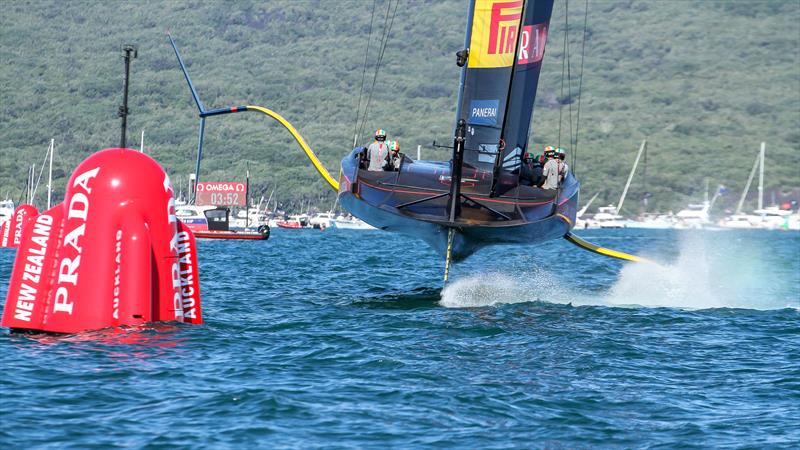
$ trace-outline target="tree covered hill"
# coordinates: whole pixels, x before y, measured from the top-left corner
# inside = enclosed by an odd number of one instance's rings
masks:
[[[398,5],[360,140],[364,144],[376,127],[384,128],[413,157],[419,144],[426,159],[449,159],[448,151],[432,148],[431,141],[451,141],[459,73],[454,54],[462,47],[468,1],[376,1],[367,72],[363,71],[374,2],[366,0],[280,1],[174,1],[39,1],[4,3],[0,22],[0,194],[19,198],[29,164],[40,166],[50,138],[56,138],[56,196],[63,195],[66,178],[88,153],[118,145],[123,64],[121,46],[135,43],[140,53],[132,65],[128,146],[138,147],[139,133],[144,129],[146,150],[168,169],[176,186],[194,169],[198,127],[197,112],[166,36],[167,30],[175,37],[206,108],[251,104],[272,108],[293,123],[335,176],[341,158],[352,148],[360,86],[365,75],[367,90],[372,84],[381,32],[390,26],[386,18]],[[674,209],[702,197],[707,177],[712,188],[723,183],[731,192],[719,203],[730,208],[739,197],[761,141],[767,141],[766,191],[778,193],[800,186],[800,1],[621,1],[589,0],[576,171],[583,183],[585,198],[599,191],[603,202],[617,201],[641,140],[648,138],[647,185],[641,173],[634,179],[626,212],[638,211],[644,191],[652,192],[649,210]],[[334,198],[284,128],[260,114],[240,113],[207,120],[203,180],[243,179],[247,162],[258,195],[275,190],[277,198],[290,209],[306,202],[327,210]],[[576,123],[585,2],[556,3],[534,117],[532,141],[536,148],[559,142],[572,153]],[[571,85],[563,83],[565,7],[567,5]]]

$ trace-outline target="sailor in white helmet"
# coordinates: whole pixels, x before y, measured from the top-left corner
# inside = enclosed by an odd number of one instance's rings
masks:
[[[367,170],[372,171],[383,171],[389,154],[389,148],[386,142],[386,132],[382,129],[378,129],[375,134],[375,141],[367,148],[367,159],[369,164]]]

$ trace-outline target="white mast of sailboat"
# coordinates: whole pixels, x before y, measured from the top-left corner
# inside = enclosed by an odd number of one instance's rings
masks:
[[[585,205],[578,211],[576,216],[577,218],[581,218],[585,213],[588,209],[594,200],[596,199],[600,192],[598,192],[594,194],[594,195],[589,201],[586,205]]]
[[[642,143],[636,157],[634,164],[630,173],[616,209],[616,214],[619,215],[621,210],[628,190],[640,159],[643,152],[646,147],[646,138]]]
[[[265,210],[270,208],[269,207],[269,206],[273,197],[273,195],[275,191],[275,187],[274,186],[266,202]],[[276,210],[277,208],[277,199],[276,201]],[[263,197],[262,198],[263,200]]]
[[[761,160],[761,154],[759,153],[755,160],[751,171],[743,191],[734,214],[741,214],[742,208],[753,179],[756,171],[758,167]]]
[[[51,140],[38,176],[34,184],[35,173],[34,169],[35,165],[31,166],[29,187],[27,195],[28,199],[27,203],[33,203],[39,186],[45,165],[49,156],[49,167],[47,187],[48,194],[47,205],[47,209],[50,209],[51,205],[52,181],[52,171],[54,147],[54,139],[51,138]]]
[[[758,204],[758,210],[762,210],[763,208],[764,172],[765,148],[765,142],[762,142],[760,149],[760,159],[759,180],[758,193],[759,191]]]
[[[54,139],[51,138],[50,148],[49,151],[50,155],[48,176],[47,191],[48,191],[47,198],[47,209],[48,211],[51,207],[52,178],[53,161],[54,151]]]

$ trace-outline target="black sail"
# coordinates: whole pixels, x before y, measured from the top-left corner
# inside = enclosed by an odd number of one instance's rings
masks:
[[[494,189],[498,195],[517,184],[521,157],[526,150],[538,81],[554,0],[474,0],[471,13],[472,23],[468,30],[469,53],[459,105],[459,117],[467,122],[464,164],[482,170],[493,172]],[[486,194],[492,187],[485,186]]]

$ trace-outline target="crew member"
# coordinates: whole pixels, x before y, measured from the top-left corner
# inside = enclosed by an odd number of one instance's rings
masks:
[[[543,189],[548,189],[553,190],[558,188],[561,179],[563,166],[552,145],[545,148],[545,156],[547,160],[543,168],[543,175],[545,179],[544,183],[542,186]]]
[[[375,134],[375,141],[367,148],[367,159],[369,164],[367,170],[372,171],[382,171],[386,165],[389,152],[388,146],[386,143],[386,132],[382,129],[378,129]]]
[[[528,153],[524,156],[520,176],[520,180],[522,184],[539,187],[545,179],[542,175],[543,167],[543,155],[534,155],[532,156]]]
[[[569,169],[568,165],[565,161],[566,153],[564,149],[560,147],[556,149],[556,154],[561,164],[559,171],[560,177],[560,182],[563,182],[565,179]]]
[[[389,147],[390,151],[389,156],[389,162],[387,170],[394,171],[399,171],[402,160],[402,156],[400,153],[400,146],[398,141],[391,141]]]

